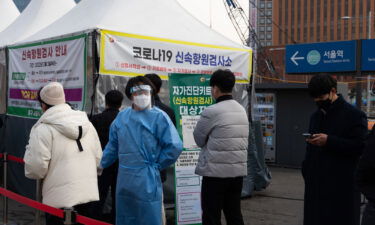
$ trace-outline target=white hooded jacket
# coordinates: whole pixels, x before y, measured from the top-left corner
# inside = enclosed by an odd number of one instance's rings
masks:
[[[102,154],[101,145],[96,131],[84,112],[72,110],[68,104],[60,104],[50,108],[44,113],[33,127],[30,134],[29,144],[26,148],[24,159],[25,163],[25,176],[32,179],[43,179],[43,186],[42,191],[43,203],[57,208],[70,207],[76,205],[99,200],[99,196],[97,182],[97,168],[100,162]],[[79,126],[82,127],[81,137],[79,141],[82,147],[82,151],[78,148],[79,144],[77,140],[79,136]]]

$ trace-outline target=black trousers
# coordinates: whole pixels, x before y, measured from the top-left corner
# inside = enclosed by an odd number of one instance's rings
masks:
[[[373,202],[368,202],[365,208],[362,219],[361,225],[374,225],[375,223],[375,203]]]
[[[77,205],[73,207],[76,212],[81,215],[85,216],[90,217],[90,211],[89,213],[91,206],[91,202],[88,203]],[[64,225],[64,221],[63,219],[46,213],[45,216],[46,221],[46,225]],[[78,224],[80,223],[75,223]]]
[[[103,170],[102,176],[98,176],[98,185],[100,201],[92,202],[90,212],[92,216],[92,218],[105,221],[106,219],[103,214],[103,210],[107,197],[109,190],[110,187],[111,189],[111,193],[112,203],[111,214],[108,222],[113,223],[114,225],[116,216],[115,214],[116,212],[116,201],[115,203],[116,195],[117,172],[117,170],[118,164],[116,163],[110,167]]]
[[[221,211],[223,210],[227,224],[228,225],[244,225],[244,223],[241,211],[241,194],[243,181],[243,177],[227,178],[203,177],[202,183],[201,200],[203,214],[202,217],[202,225],[221,225]]]

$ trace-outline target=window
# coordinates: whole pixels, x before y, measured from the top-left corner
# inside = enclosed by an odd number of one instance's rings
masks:
[[[266,29],[267,32],[271,32],[272,30],[272,26],[267,26]]]
[[[272,9],[272,2],[267,2],[267,7],[268,9]]]
[[[264,26],[260,26],[259,29],[260,32],[264,32],[265,31],[265,27]],[[268,27],[267,26],[267,28],[268,28]]]
[[[267,46],[271,46],[272,44],[272,42],[268,41],[267,42]]]
[[[268,39],[266,40],[271,40],[272,38],[272,34],[271,33],[267,33],[266,38]]]
[[[267,24],[272,24],[272,20],[271,19],[267,19]]]
[[[259,8],[263,8],[261,9],[265,8],[265,3],[264,2],[260,2],[259,7]]]
[[[272,14],[272,10],[267,10],[266,13],[267,16],[271,16]]]
[[[265,38],[265,34],[264,33],[260,33],[259,38],[259,39],[264,40]]]
[[[265,24],[265,19],[264,18],[260,18],[259,21],[260,24]]]

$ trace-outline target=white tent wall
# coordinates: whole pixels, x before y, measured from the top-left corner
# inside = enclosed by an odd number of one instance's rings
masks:
[[[94,78],[98,76],[95,63],[97,62],[96,51],[96,44],[95,38],[96,40],[96,35],[95,31],[93,31],[87,34],[87,42],[86,40],[87,45],[86,49],[87,53],[86,62],[87,62],[86,67],[86,99],[85,110],[89,116],[91,115],[94,109],[93,101],[95,92],[94,86]]]
[[[0,0],[0,32],[2,31],[12,23],[20,14],[20,13],[13,1],[14,0]]]
[[[0,33],[0,47],[3,46],[10,45],[23,40],[31,35],[32,35],[44,28],[65,14],[70,10],[77,4],[72,0],[32,0],[24,11],[9,26]]]

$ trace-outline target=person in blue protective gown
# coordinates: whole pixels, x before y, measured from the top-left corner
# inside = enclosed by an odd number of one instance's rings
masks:
[[[118,159],[119,163],[116,196],[116,225],[162,225],[162,185],[160,177],[160,171],[168,167],[176,161],[182,150],[182,142],[173,124],[165,113],[158,108],[152,106],[153,84],[145,77],[139,76],[130,79],[127,84],[125,91],[126,96],[132,101],[132,106],[120,112],[110,127],[109,141],[104,150],[101,162],[101,168],[107,168]]]

